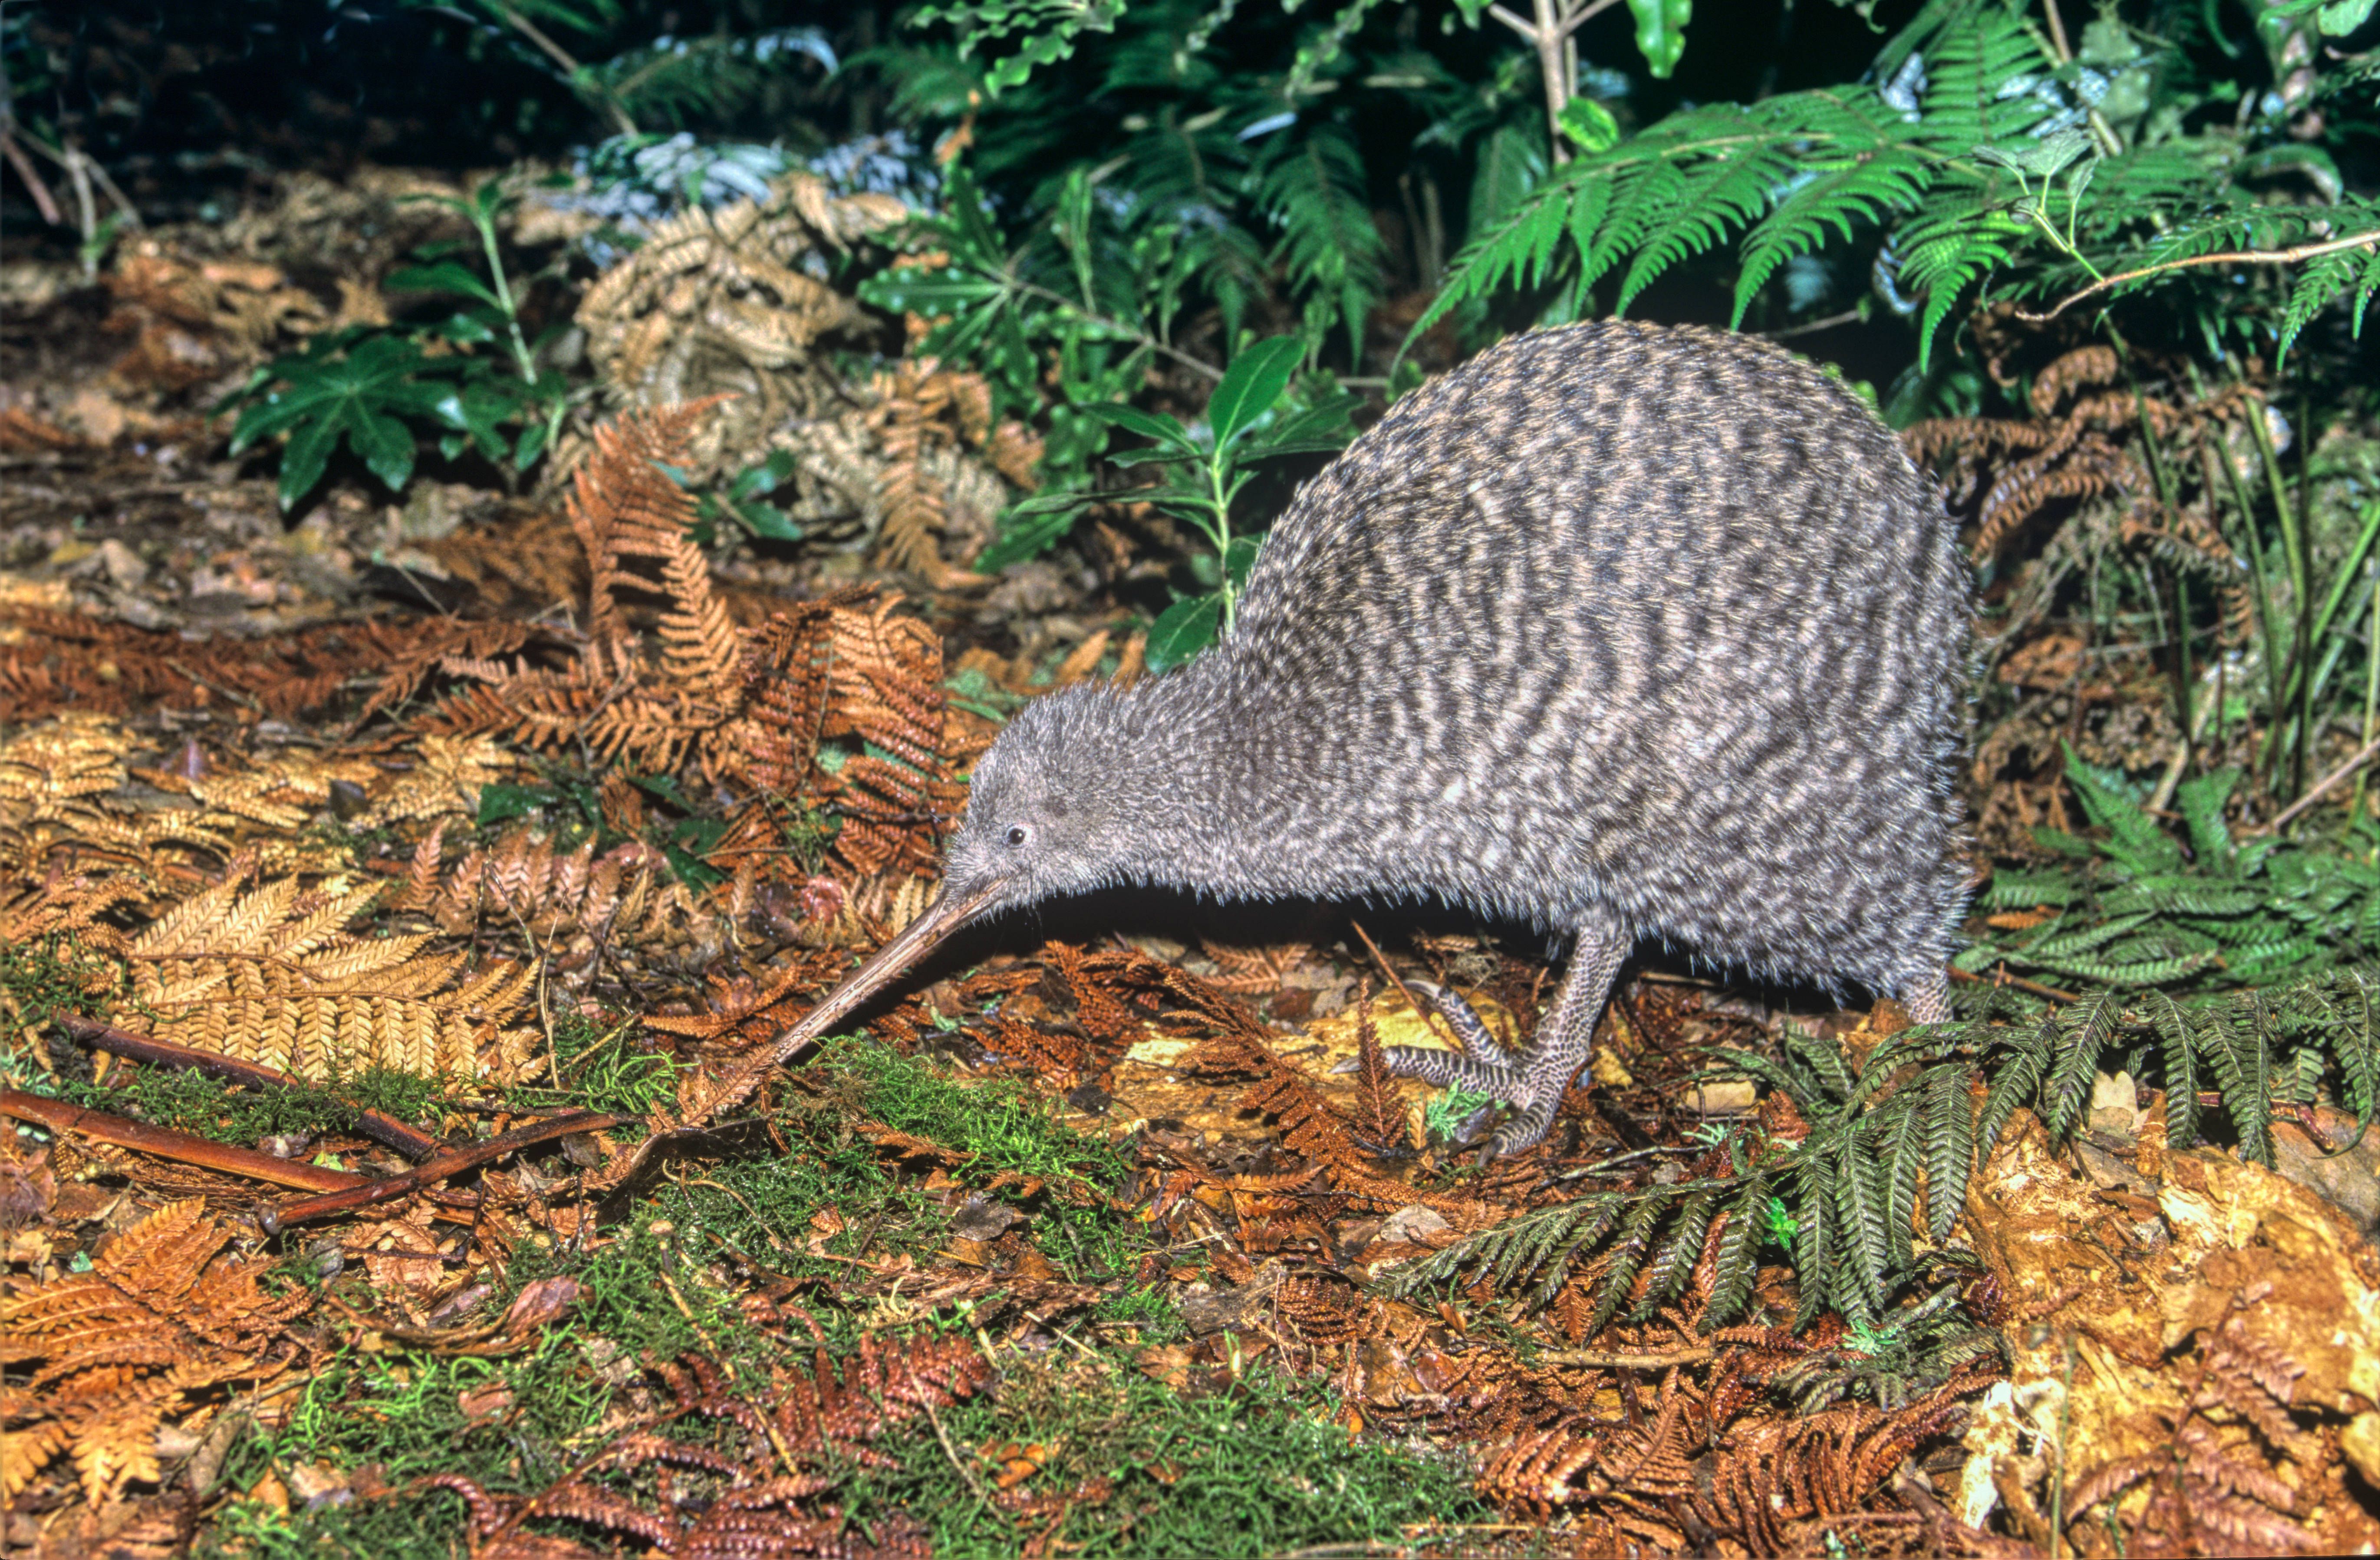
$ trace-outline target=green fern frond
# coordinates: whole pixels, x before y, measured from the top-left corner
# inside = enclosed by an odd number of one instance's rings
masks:
[[[1733,320],[1739,326],[1755,296],[1779,267],[1795,258],[1824,248],[1831,226],[1846,243],[1853,239],[1856,223],[1882,225],[1891,216],[1914,208],[1925,183],[1927,166],[1913,150],[1886,141],[1846,165],[1815,171],[1786,194],[1746,236],[1742,249],[1742,267],[1734,296]]]
[[[2115,992],[2108,992],[2077,1004],[2060,1018],[2057,1045],[2059,1053],[2042,1091],[2045,1124],[2054,1139],[2069,1136],[2089,1105],[2097,1061],[2115,1032],[2121,1014],[2119,999]]]
[[[1309,316],[1335,317],[1347,332],[1352,357],[1361,360],[1364,322],[1384,289],[1386,249],[1365,197],[1365,171],[1359,152],[1346,133],[1332,124],[1311,127],[1267,161],[1259,175],[1259,200],[1266,217],[1281,234],[1271,259],[1286,268],[1295,290],[1306,300]]]
[[[1964,1065],[1948,1064],[1934,1068],[1926,1081],[1925,1125],[1926,1193],[1929,1235],[1937,1243],[1947,1240],[1964,1206],[1966,1190],[1974,1161],[1975,1115],[1970,1094],[1969,1070]]]
[[[2164,1069],[2167,1139],[2172,1148],[2185,1147],[2195,1141],[2197,1118],[2197,1076],[2195,1059],[2200,1048],[2188,1018],[2168,994],[2152,991],[2145,1000],[2160,1046],[2160,1057]]]
[[[1668,1196],[1648,1195],[1641,1197],[1631,1210],[1610,1251],[1599,1288],[1597,1305],[1585,1330],[1590,1335],[1600,1331],[1613,1317],[1626,1299],[1645,1256],[1651,1235],[1671,1205]]]
[[[1840,1047],[1788,1021],[1783,1026],[1782,1047],[1802,1061],[1822,1086],[1828,1098],[1840,1103],[1852,1099],[1859,1082]]]
[[[1800,1291],[1794,1327],[1799,1330],[1821,1313],[1840,1289],[1850,1289],[1853,1285],[1837,1274],[1834,1263],[1834,1232],[1830,1223],[1835,1194],[1833,1167],[1823,1154],[1804,1152],[1795,1163],[1793,1264]]]
[[[1718,1202],[1719,1191],[1708,1188],[1684,1198],[1670,1226],[1649,1271],[1645,1295],[1630,1316],[1633,1322],[1649,1317],[1682,1289],[1700,1259],[1702,1249]]]
[[[2013,1039],[2011,1053],[1994,1074],[1976,1127],[1978,1158],[1988,1158],[2014,1109],[2033,1099],[2052,1057],[2056,1028],[2054,1022],[2044,1026],[2044,1031]]]
[[[2352,1023],[2338,1035],[2343,1083],[2342,1097],[2355,1116],[2359,1143],[2374,1118],[2376,1101],[2380,1101],[2380,1023],[2376,1025],[2372,980],[2361,971],[2345,976],[2353,993]]]
[[[1757,1274],[1757,1258],[1768,1197],[1768,1181],[1764,1175],[1755,1172],[1746,1177],[1742,1190],[1727,1210],[1715,1261],[1711,1295],[1701,1326],[1706,1335],[1740,1315],[1748,1302]]]
[[[1853,1281],[1838,1288],[1834,1298],[1843,1311],[1855,1321],[1866,1321],[1884,1309],[1886,1276],[1892,1270],[1891,1241],[1886,1226],[1888,1199],[1877,1174],[1881,1167],[1858,1132],[1845,1132],[1837,1147],[1832,1180],[1846,1260],[1842,1265]]]
[[[1912,1239],[1921,1176],[1925,1166],[1923,1099],[1922,1091],[1907,1090],[1905,1105],[1898,1095],[1894,1103],[1899,1107],[1880,1144],[1879,1161],[1884,1191],[1886,1229],[1889,1246],[1889,1273],[1905,1272],[1912,1257]]]

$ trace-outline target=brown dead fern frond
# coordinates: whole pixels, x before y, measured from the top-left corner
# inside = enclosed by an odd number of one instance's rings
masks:
[[[301,1348],[285,1329],[312,1300],[303,1285],[269,1294],[261,1281],[273,1264],[264,1261],[208,1265],[232,1235],[207,1216],[198,1201],[169,1204],[117,1237],[83,1274],[67,1274],[42,1286],[0,1276],[0,1360],[22,1385],[0,1388],[7,1455],[0,1460],[0,1497],[13,1498],[60,1453],[71,1456],[86,1496],[95,1502],[110,1498],[131,1481],[158,1480],[157,1432],[193,1397],[228,1380],[266,1380],[289,1367]]]
[[[2170,489],[2197,446],[2253,400],[2251,393],[2236,385],[2212,395],[2176,401],[2127,388],[2094,393],[2121,377],[2122,365],[2113,348],[2095,344],[2071,351],[2048,365],[2035,380],[2029,398],[2034,419],[1935,418],[1914,424],[1901,435],[1912,458],[1945,477],[1947,501],[1955,511],[1973,504],[1978,534],[1973,549],[1978,559],[1996,555],[2033,518],[2062,501],[2105,499],[2121,503],[2130,531],[2168,534],[2181,530],[2173,510],[2182,498]],[[2210,515],[2218,500],[2203,493],[2196,508],[2206,519],[2194,531],[2221,537]],[[2228,563],[2228,554],[2202,545],[2182,555]],[[2165,492],[2152,476],[2152,464],[2165,472]]]
[[[158,1037],[318,1081],[378,1066],[504,1082],[521,1074],[540,1036],[534,1027],[505,1027],[528,1005],[534,968],[499,961],[467,972],[465,952],[425,954],[426,937],[354,937],[346,928],[379,899],[379,883],[337,893],[303,889],[297,878],[272,879],[249,891],[237,877],[183,901],[132,939],[126,949],[135,1001],[155,1016],[151,1026]]]
[[[2155,1410],[2168,1435],[2162,1451],[2111,1459],[2077,1481],[2067,1500],[2067,1514],[2074,1520],[2145,1482],[2151,1492],[2136,1520],[2128,1518],[2127,1549],[2134,1553],[2311,1553],[2321,1547],[2315,1536],[2297,1521],[2324,1455],[2323,1443],[2289,1417],[2296,1382],[2304,1371],[2277,1347],[2250,1336],[2241,1318],[2234,1315],[2220,1329],[2198,1334],[2198,1373],[2178,1409]],[[2291,1465],[2294,1477],[2283,1475],[2281,1463]]]

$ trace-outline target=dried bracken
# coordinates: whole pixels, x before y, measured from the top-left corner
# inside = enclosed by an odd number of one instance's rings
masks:
[[[2290,1419],[2294,1383],[2304,1371],[2273,1346],[2251,1337],[2235,1316],[2222,1329],[2199,1335],[2196,1381],[2187,1389],[2180,1411],[2159,1416],[2170,1438],[2155,1453],[2118,1457],[2084,1474],[2069,1493],[2066,1510],[2078,1519],[2103,1503],[2116,1503],[2129,1554],[2308,1553],[2323,1545],[2294,1518],[2302,1514],[2309,1474],[2324,1458],[2323,1443]],[[2146,1499],[2123,1499],[2127,1492],[2143,1488]]]
[[[683,440],[709,408],[698,406],[622,420],[599,431],[597,453],[578,469],[569,512],[590,564],[589,632],[574,659],[556,669],[529,661],[441,664],[471,681],[440,699],[421,721],[430,732],[492,735],[548,751],[581,750],[636,773],[670,773],[687,767],[707,781],[756,787],[772,805],[829,808],[845,819],[833,849],[859,877],[930,872],[939,823],[954,810],[958,792],[946,768],[940,644],[922,623],[894,615],[894,599],[864,609],[856,596],[794,609],[748,632],[732,623],[693,540],[694,502],[662,469],[685,460]],[[658,653],[649,650],[630,622],[631,603],[661,599]],[[408,663],[399,675],[417,680],[421,669]]]
[[[501,1499],[458,1475],[429,1480],[465,1497],[479,1554],[517,1554],[525,1521],[559,1518],[644,1542],[652,1552],[674,1556],[766,1560],[775,1556],[919,1557],[929,1554],[921,1526],[907,1522],[880,1523],[867,1540],[851,1532],[832,1495],[842,1463],[886,1461],[868,1445],[891,1428],[970,1396],[988,1385],[990,1369],[966,1338],[886,1341],[869,1335],[840,1373],[820,1352],[810,1368],[780,1368],[764,1386],[748,1385],[700,1356],[662,1364],[656,1372],[673,1401],[669,1409],[619,1435],[564,1480],[525,1498]],[[662,1427],[690,1420],[713,1421],[723,1433],[717,1445],[660,1433]]]
[[[158,1037],[316,1080],[386,1066],[423,1074],[512,1080],[527,1070],[540,1037],[536,1028],[512,1025],[530,998],[534,967],[497,960],[470,971],[465,952],[426,953],[427,936],[356,937],[346,930],[381,894],[377,884],[338,894],[302,890],[295,878],[273,879],[246,892],[237,876],[186,901],[126,945],[137,1000],[153,1018]]]
[[[261,1384],[292,1366],[300,1352],[285,1325],[311,1302],[302,1286],[273,1293],[261,1284],[272,1263],[210,1263],[231,1236],[194,1202],[167,1204],[123,1235],[84,1272],[36,1286],[0,1276],[0,1363],[30,1369],[0,1387],[0,1496],[13,1497],[61,1453],[70,1457],[88,1499],[101,1502],[134,1481],[158,1480],[157,1432],[211,1388],[234,1380]]]
[[[1972,547],[1978,559],[1996,556],[2025,523],[2060,499],[2113,498],[2125,502],[2127,533],[2173,548],[2201,569],[2231,568],[2233,559],[2209,505],[2227,502],[2211,492],[2198,508],[2184,509],[2168,490],[2173,473],[2188,469],[2204,441],[2257,402],[2240,385],[2178,404],[2129,387],[2114,388],[2123,370],[2113,349],[2095,345],[2070,353],[2049,364],[2035,379],[2029,401],[2035,419],[1942,418],[1915,423],[1902,436],[1914,459],[1946,471],[1953,508],[1974,504],[1979,532]]]

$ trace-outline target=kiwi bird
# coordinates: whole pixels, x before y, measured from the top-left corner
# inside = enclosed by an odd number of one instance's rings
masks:
[[[1389,1056],[1398,1072],[1488,1094],[1509,1108],[1488,1147],[1504,1153],[1539,1142],[1587,1049],[1622,959],[1648,939],[1751,974],[1895,994],[1920,1022],[1949,1018],[1944,972],[1966,895],[1952,775],[1961,737],[1972,581],[1939,496],[1874,414],[1843,384],[1781,350],[1730,333],[1606,321],[1521,334],[1412,393],[1297,493],[1259,555],[1230,630],[1188,666],[1128,686],[1075,685],[1024,707],[977,765],[938,901],[778,1042],[790,1058],[958,926],[994,913],[1111,885],[1166,886],[1221,899],[1431,900],[1551,929],[1572,939],[1569,970],[1526,1050],[1510,1054],[1464,1023],[1463,1054],[1403,1046]]]

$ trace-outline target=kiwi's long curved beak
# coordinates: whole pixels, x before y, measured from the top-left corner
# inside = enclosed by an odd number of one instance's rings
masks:
[[[856,1010],[924,958],[938,944],[1001,900],[1007,884],[997,880],[955,897],[948,889],[880,949],[849,975],[795,1024],[779,1035],[771,1049],[777,1064],[794,1059]]]

